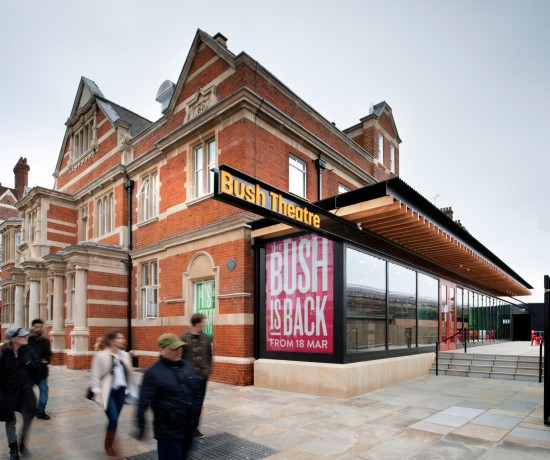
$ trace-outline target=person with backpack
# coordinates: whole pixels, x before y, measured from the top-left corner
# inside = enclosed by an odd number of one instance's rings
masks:
[[[110,330],[103,337],[104,349],[96,353],[92,361],[91,389],[94,395],[94,401],[100,404],[105,410],[108,420],[104,445],[105,452],[109,456],[117,456],[114,446],[119,417],[127,394],[136,385],[133,378],[130,356],[125,350],[126,346],[125,336],[118,330]]]
[[[13,326],[6,330],[5,335],[6,342],[0,350],[0,421],[5,421],[5,429],[10,451],[10,460],[19,460],[19,453],[25,456],[28,452],[26,444],[32,421],[36,413],[36,400],[33,387],[39,368],[39,362],[32,349],[28,345],[28,339],[29,331],[21,327]],[[20,439],[17,442],[15,410],[23,415],[23,425]]]

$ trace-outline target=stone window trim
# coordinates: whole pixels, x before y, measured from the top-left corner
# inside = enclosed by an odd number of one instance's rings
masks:
[[[96,207],[95,207],[97,216],[94,220],[96,224],[95,233],[97,237],[102,237],[113,232],[115,227],[114,223],[115,215],[115,205],[114,192],[110,191],[100,197],[96,201]]]
[[[302,198],[306,199],[307,195],[307,167],[306,162],[300,159],[296,156],[292,154],[289,154],[289,183],[288,188],[289,192],[293,194]]]
[[[376,156],[377,161],[383,164],[384,162],[384,136],[382,132],[378,130],[378,135],[377,154],[377,158]]]
[[[23,241],[27,243],[33,243],[40,242],[41,231],[40,226],[41,226],[40,211],[40,207],[35,207],[25,212]]]
[[[213,195],[214,177],[211,169],[217,166],[218,162],[218,150],[217,146],[216,133],[214,132],[206,136],[201,136],[200,140],[189,143],[188,179],[187,190],[187,204],[198,202]]]
[[[137,198],[138,202],[138,225],[140,224],[149,223],[150,221],[158,219],[159,213],[159,205],[160,197],[159,190],[160,188],[159,173],[157,169],[153,169],[140,176]]]
[[[98,149],[97,126],[97,111],[86,115],[81,115],[76,123],[72,127],[70,131],[69,168],[71,172],[85,162],[96,153]]]
[[[158,261],[155,259],[140,263],[139,278],[140,300],[139,298],[140,305],[139,305],[141,314],[138,317],[145,319],[155,319],[160,317],[159,306],[159,266]]]
[[[390,162],[389,166],[389,170],[393,173],[395,174],[395,153],[396,149],[394,144],[392,143],[390,143],[390,153],[389,162]]]

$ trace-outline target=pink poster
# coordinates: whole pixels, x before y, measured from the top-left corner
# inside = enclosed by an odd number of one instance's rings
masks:
[[[275,351],[321,353],[333,353],[333,242],[317,235],[311,234],[270,243],[266,247],[266,350]]]

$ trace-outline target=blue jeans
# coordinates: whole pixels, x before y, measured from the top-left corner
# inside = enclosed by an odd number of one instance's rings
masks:
[[[107,431],[116,431],[118,423],[119,416],[123,407],[126,393],[126,387],[122,387],[117,389],[111,389],[110,395],[106,411],[106,414],[108,418],[108,424]]]
[[[186,459],[193,440],[191,434],[187,438],[176,440],[169,440],[161,439],[157,440],[157,448],[158,460],[184,460]]]
[[[48,401],[49,388],[48,385],[47,378],[39,380],[36,384],[39,390],[39,398],[37,408],[37,412],[44,412]]]

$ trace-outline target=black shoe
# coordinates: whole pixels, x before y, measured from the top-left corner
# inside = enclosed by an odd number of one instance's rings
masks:
[[[197,429],[195,429],[193,433],[193,437],[196,438],[204,438],[204,434],[203,434]]]
[[[30,454],[27,447],[25,443],[25,438],[22,436],[19,441],[19,453],[24,457],[28,456]]]
[[[12,442],[14,443],[9,443],[10,453],[10,460],[20,460],[19,453],[17,442]]]
[[[46,413],[43,411],[37,413],[36,418],[43,420],[50,420],[51,417]]]

